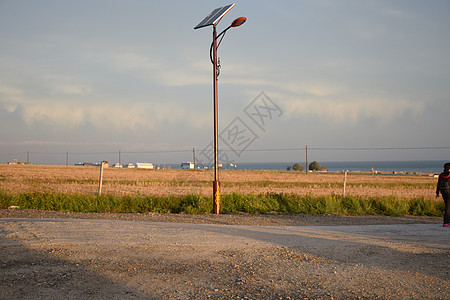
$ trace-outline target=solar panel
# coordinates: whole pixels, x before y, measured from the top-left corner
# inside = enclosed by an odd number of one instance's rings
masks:
[[[223,7],[218,8],[214,10],[201,21],[194,29],[197,29],[211,25],[216,25],[220,20],[229,10],[235,6],[235,4],[231,4]]]

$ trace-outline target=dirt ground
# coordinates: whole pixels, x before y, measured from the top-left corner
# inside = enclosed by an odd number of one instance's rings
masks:
[[[0,299],[7,299],[264,299],[450,299],[450,230],[441,226],[441,218],[407,217],[354,217],[303,215],[181,215],[159,214],[92,214],[0,209]]]

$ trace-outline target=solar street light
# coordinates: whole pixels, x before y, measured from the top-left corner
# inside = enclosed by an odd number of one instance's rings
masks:
[[[210,49],[210,58],[213,65],[213,85],[214,119],[214,171],[213,194],[213,205],[215,214],[220,214],[220,186],[218,165],[218,92],[217,90],[220,65],[218,63],[217,54],[217,50],[226,32],[231,28],[240,26],[246,21],[246,17],[240,17],[236,19],[224,30],[217,36],[216,26],[225,14],[235,6],[235,4],[231,4],[214,10],[201,21],[194,29],[202,28],[208,26],[213,26],[213,40]],[[216,40],[221,37],[219,44]]]

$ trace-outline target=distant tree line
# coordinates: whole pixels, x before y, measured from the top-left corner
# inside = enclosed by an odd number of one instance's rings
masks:
[[[292,171],[290,170],[297,171],[304,171],[304,166],[297,163],[296,163],[291,166],[287,166],[287,171]]]
[[[321,166],[317,161],[313,161],[313,162],[309,164],[308,170],[313,171],[325,171],[328,169],[324,166]],[[304,166],[299,164],[300,163],[296,163],[291,166],[287,166],[287,171],[292,171],[290,170],[297,171],[303,171],[305,170]]]

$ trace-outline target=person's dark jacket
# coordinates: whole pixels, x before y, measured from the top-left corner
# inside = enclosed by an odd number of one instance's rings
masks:
[[[439,195],[440,190],[445,186],[445,183],[447,183],[447,188],[450,187],[450,172],[442,172],[439,176],[436,191],[436,195]]]

